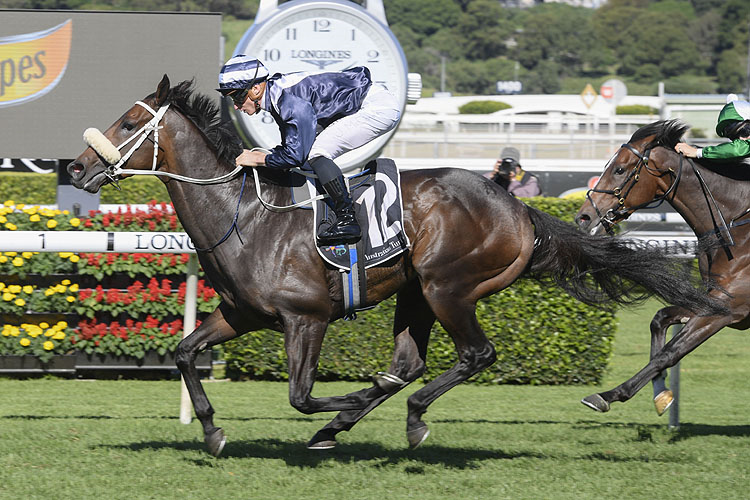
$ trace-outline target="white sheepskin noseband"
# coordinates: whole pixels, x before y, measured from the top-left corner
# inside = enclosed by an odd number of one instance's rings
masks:
[[[119,162],[121,158],[121,153],[102,132],[95,128],[89,128],[84,131],[83,138],[86,144],[96,151],[104,160],[113,165]]]

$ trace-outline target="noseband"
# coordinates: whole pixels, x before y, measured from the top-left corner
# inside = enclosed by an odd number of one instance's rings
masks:
[[[652,148],[646,149],[643,154],[627,143],[621,145],[621,149],[625,148],[635,155],[638,159],[636,166],[618,187],[611,190],[599,189],[595,186],[587,192],[587,199],[594,209],[601,223],[607,232],[611,232],[612,227],[620,220],[627,218],[633,212],[643,208],[655,208],[661,205],[675,190],[681,178],[684,155],[680,154],[679,167],[676,173],[670,168],[665,172],[649,166],[649,158]],[[668,189],[661,195],[655,197],[649,201],[633,207],[625,207],[625,200],[640,179],[641,169],[643,168],[653,175],[660,176],[668,173],[674,178]],[[618,198],[618,207],[609,209],[603,214],[590,194],[599,193],[611,195]]]

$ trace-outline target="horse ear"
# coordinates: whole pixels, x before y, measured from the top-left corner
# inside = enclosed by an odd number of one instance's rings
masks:
[[[157,106],[162,106],[166,102],[169,92],[170,86],[170,82],[166,73],[162,79],[158,86],[156,93]]]

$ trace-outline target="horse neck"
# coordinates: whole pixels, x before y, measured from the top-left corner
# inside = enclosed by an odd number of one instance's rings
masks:
[[[682,159],[682,169],[680,181],[674,192],[674,196],[670,196],[669,202],[694,231],[696,235],[700,236],[714,230],[724,217],[728,224],[731,219],[738,216],[748,208],[746,201],[750,195],[750,189],[747,182],[739,182],[728,178],[700,166],[687,159]],[[661,168],[672,167],[676,172],[679,167],[679,156],[675,153],[669,153],[669,165],[662,165]],[[669,189],[668,184],[662,189]]]

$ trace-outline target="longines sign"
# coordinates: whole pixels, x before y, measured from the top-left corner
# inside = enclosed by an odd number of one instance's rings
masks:
[[[173,84],[194,78],[199,91],[212,95],[221,61],[221,15],[217,13],[159,13],[11,10],[0,9],[0,114],[3,124],[0,136],[0,158],[42,158],[73,159],[83,150],[82,132],[89,127],[105,129],[136,101],[154,92],[162,76],[167,73]]]

